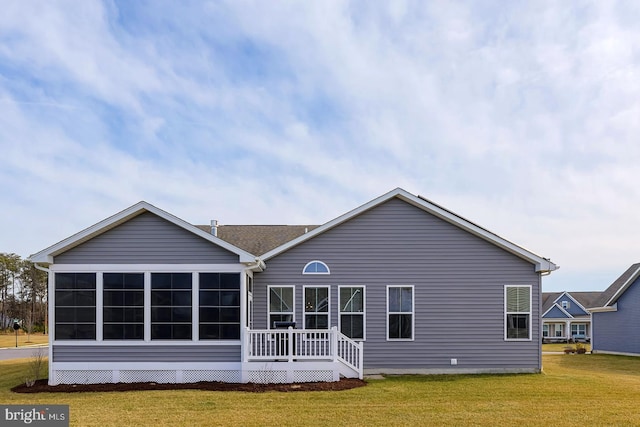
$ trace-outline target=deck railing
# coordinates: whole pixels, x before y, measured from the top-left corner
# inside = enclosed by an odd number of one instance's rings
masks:
[[[363,345],[347,337],[338,331],[336,327],[328,330],[295,329],[291,328],[283,330],[257,330],[245,329],[245,336],[243,361],[283,361],[290,362],[314,360],[321,360],[338,362],[346,365],[358,372],[362,378],[362,367]]]

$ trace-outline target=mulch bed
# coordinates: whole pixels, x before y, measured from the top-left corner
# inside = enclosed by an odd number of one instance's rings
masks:
[[[249,383],[243,384],[233,383],[207,382],[172,384],[156,383],[120,383],[98,384],[83,384],[75,385],[63,384],[49,387],[46,380],[39,380],[31,387],[22,384],[12,388],[11,392],[22,393],[61,393],[84,392],[113,392],[151,390],[175,390],[190,389],[210,391],[234,391],[253,392],[257,393],[271,391],[287,392],[306,391],[336,391],[352,389],[366,385],[363,380],[344,378],[336,382],[322,382],[287,384],[261,384]]]

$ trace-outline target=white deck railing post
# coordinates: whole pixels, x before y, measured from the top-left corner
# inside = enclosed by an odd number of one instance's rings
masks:
[[[338,337],[337,328],[338,327],[334,326],[331,329],[331,353],[333,357],[333,361],[337,363],[339,350],[338,347]]]
[[[358,363],[359,379],[362,380],[363,378],[363,342],[359,342],[358,345]]]
[[[288,328],[288,343],[287,341],[288,347],[288,360],[289,362],[293,362],[294,354],[293,355],[294,347],[293,329],[290,325]]]

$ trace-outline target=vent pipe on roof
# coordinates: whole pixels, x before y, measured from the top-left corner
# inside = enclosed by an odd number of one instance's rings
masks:
[[[211,233],[212,235],[217,237],[218,235],[218,220],[211,220]]]

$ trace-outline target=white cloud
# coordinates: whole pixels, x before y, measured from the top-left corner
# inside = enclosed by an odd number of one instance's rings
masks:
[[[7,183],[0,195],[13,202],[0,215],[5,251],[34,252],[143,198],[192,222],[305,223],[326,221],[397,186],[423,195],[508,238],[558,262],[563,268],[551,282],[557,287],[606,287],[588,280],[622,270],[638,259],[633,247],[640,236],[633,213],[640,200],[635,178],[640,149],[638,144],[640,101],[640,30],[637,26],[640,10],[630,2],[494,4],[395,2],[387,4],[327,2],[315,3],[219,3],[137,10],[142,5],[90,2],[70,7],[62,3],[8,2],[0,19],[0,148],[0,178]]]

